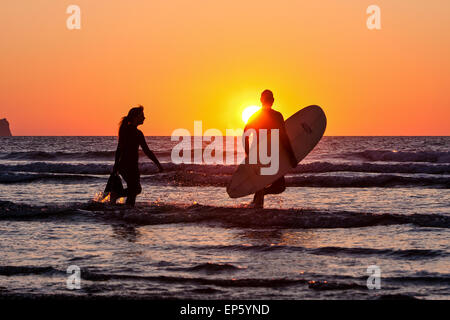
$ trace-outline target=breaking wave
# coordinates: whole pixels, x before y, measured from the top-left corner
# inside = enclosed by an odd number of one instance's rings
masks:
[[[287,186],[334,187],[380,187],[403,186],[434,186],[449,187],[450,181],[448,177],[437,175],[450,173],[450,165],[404,164],[336,164],[325,162],[314,162],[306,164],[301,164],[292,172],[293,176],[287,178]],[[101,179],[103,175],[109,175],[112,166],[108,164],[91,163],[87,164],[77,164],[42,162],[36,162],[25,164],[0,164],[0,183],[11,183],[45,181],[53,181],[76,182]],[[196,186],[226,186],[237,166],[184,164],[176,164],[168,163],[164,165],[166,174],[144,177],[144,181]],[[436,176],[405,176],[394,174],[385,174],[365,176],[313,175],[299,175],[307,173],[326,173],[329,172],[393,173],[419,174],[423,173],[429,175],[435,174]],[[151,175],[158,172],[156,166],[151,163],[141,163],[140,168],[142,175]]]
[[[0,275],[3,276],[27,275],[38,275],[56,273],[62,273],[62,272],[50,266],[41,266],[43,267],[35,266],[0,266]]]
[[[341,163],[319,162],[314,162],[310,163],[301,163],[290,173],[315,173],[338,172],[359,172],[382,173],[409,173],[413,174],[417,173],[432,174],[450,174],[450,164],[403,163],[395,164],[365,163]],[[69,163],[41,162],[32,162],[34,163],[8,164],[0,164],[0,171],[19,172],[53,173],[92,174],[96,175],[109,174],[112,168],[112,164],[92,163],[75,164]],[[176,164],[170,163],[166,163],[162,166],[168,171],[176,171],[195,172],[213,174],[221,174],[230,175],[236,170],[236,165]],[[150,174],[158,172],[156,166],[151,163],[140,163],[140,169],[142,174]]]
[[[0,175],[0,184],[22,183],[39,182],[47,182],[70,183],[78,183],[82,181],[92,181],[101,180],[105,178],[86,175],[72,174],[53,174],[39,173],[37,174],[31,173],[2,172]]]
[[[97,161],[114,160],[115,154],[115,150],[110,151],[98,151],[76,152],[56,152],[34,151],[21,151],[6,153],[0,153],[0,160],[15,160],[20,161],[24,160],[35,161],[52,161],[65,160],[69,161],[78,160],[86,160]],[[160,150],[155,152],[153,153],[159,157],[170,157],[172,152],[169,150]],[[190,151],[192,159],[194,156],[195,150],[199,150],[203,153],[204,149],[192,149]],[[143,158],[146,157],[142,150],[139,150],[139,156]]]
[[[437,214],[432,215],[422,214],[405,215],[384,213],[380,214],[357,212],[317,210],[311,209],[252,209],[236,207],[220,207],[195,204],[187,206],[156,202],[149,204],[139,204],[134,208],[118,205],[112,205],[94,202],[83,204],[75,204],[59,206],[33,206],[25,204],[18,204],[7,201],[0,201],[0,219],[37,219],[51,216],[62,217],[75,214],[86,217],[110,221],[120,221],[138,225],[151,225],[185,223],[203,223],[233,228],[292,228],[296,229],[323,228],[353,228],[383,225],[412,224],[423,227],[450,228],[450,216]]]
[[[383,249],[356,247],[331,247],[309,248],[300,246],[284,245],[252,245],[246,244],[244,245],[216,245],[190,246],[189,249],[211,251],[211,250],[230,251],[272,252],[274,251],[295,252],[301,252],[316,255],[335,256],[339,255],[344,256],[383,256],[400,259],[409,259],[413,260],[420,259],[430,259],[438,257],[446,257],[450,255],[442,250],[418,249],[391,249],[387,248]],[[182,269],[188,271],[192,271],[203,268],[203,265],[190,268]],[[234,270],[239,269],[239,267],[231,266],[229,270]],[[210,268],[215,269],[215,265]],[[180,247],[179,249],[186,249]],[[220,268],[222,265],[216,267]],[[225,265],[224,267],[229,267]]]
[[[12,152],[0,155],[0,159],[9,160],[36,160],[40,161],[45,160],[104,160],[114,160],[115,151],[99,151],[77,152],[55,152],[33,151],[24,151],[22,152]]]
[[[373,187],[420,186],[425,186],[441,188],[450,188],[450,177],[443,177],[439,176],[433,177],[426,176],[418,177],[384,174],[380,175],[351,176],[331,175],[296,175],[286,177],[286,187],[321,187],[340,188],[345,187],[360,188]],[[177,171],[159,175],[146,176],[142,177],[143,182],[152,183],[167,183],[171,185],[184,186],[207,186],[226,187],[230,180],[230,175],[216,174],[188,171]]]
[[[88,268],[82,268],[80,274],[82,279],[88,281],[97,282],[118,281],[151,282],[171,284],[173,283],[180,284],[184,283],[191,284],[224,287],[265,287],[269,288],[278,287],[285,287],[301,285],[306,285],[309,289],[316,290],[368,290],[366,283],[366,278],[347,276],[343,279],[343,277],[334,275],[324,275],[306,274],[301,277],[247,278],[243,277],[223,278],[171,276],[165,276],[159,275],[151,276],[131,274],[126,274],[108,273],[93,271]],[[0,266],[0,276],[25,276],[30,275],[51,276],[55,274],[64,275],[65,271],[49,266],[36,267],[28,266],[8,266]],[[384,283],[416,283],[439,284],[443,285],[450,284],[450,277],[446,274],[431,274],[426,276],[392,277],[383,277]]]
[[[446,188],[450,188],[450,178],[446,177],[416,177],[396,175],[392,175],[382,174],[384,175],[366,176],[355,176],[351,177],[347,176],[312,176],[314,175],[287,177],[286,181],[288,186],[297,187],[353,187],[357,188],[364,187],[384,187],[407,186],[429,186]]]
[[[450,163],[450,152],[440,151],[427,151],[409,152],[405,151],[383,150],[367,150],[359,152],[354,152],[343,154],[344,158],[355,159],[360,159],[372,161],[378,161],[401,162],[419,162],[442,163]]]
[[[227,263],[214,263],[208,262],[210,263],[204,263],[200,264],[190,267],[175,267],[167,268],[167,270],[172,271],[196,272],[214,273],[229,272],[239,271],[240,270],[245,268],[237,266]]]
[[[335,156],[336,159],[359,160],[377,162],[397,162],[426,163],[450,163],[450,151],[408,151],[386,150],[364,150],[364,151],[340,153]],[[106,151],[68,152],[23,151],[19,151],[0,154],[0,159],[5,160],[19,160],[44,161],[67,160],[90,160],[95,161],[110,160],[114,160],[115,150],[108,150]],[[171,157],[171,150],[155,150],[155,154],[160,157]],[[190,149],[192,159],[196,149]],[[140,156],[145,157],[144,153],[140,150]],[[203,148],[198,150],[201,154],[204,150]],[[232,154],[237,155],[236,150]]]

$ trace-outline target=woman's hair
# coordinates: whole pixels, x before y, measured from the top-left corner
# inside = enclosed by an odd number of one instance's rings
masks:
[[[141,104],[139,107],[135,107],[130,109],[127,116],[124,116],[121,120],[119,124],[119,134],[120,136],[120,132],[128,126],[130,121],[135,117],[142,113],[143,113],[143,107]]]

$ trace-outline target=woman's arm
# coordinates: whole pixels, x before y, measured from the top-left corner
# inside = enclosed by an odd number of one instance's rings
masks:
[[[115,160],[112,173],[115,174],[117,174],[118,173],[120,161],[122,157],[122,151],[120,138],[119,137],[119,141],[115,154]]]
[[[140,132],[139,143],[142,149],[149,159],[150,159],[156,164],[160,171],[161,172],[163,171],[163,167],[162,166],[155,155],[154,154],[149,148],[147,144],[144,136],[142,132]]]

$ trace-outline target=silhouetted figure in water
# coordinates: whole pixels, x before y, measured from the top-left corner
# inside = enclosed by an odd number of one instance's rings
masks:
[[[291,166],[296,167],[297,161],[293,151],[285,128],[284,119],[281,113],[272,109],[274,99],[272,91],[268,90],[263,90],[260,100],[262,104],[262,108],[251,117],[245,126],[244,133],[250,129],[254,129],[257,133],[259,144],[259,129],[268,129],[268,137],[270,133],[270,129],[278,129],[279,131],[280,146],[283,146],[287,151],[290,157]],[[253,201],[250,206],[253,206],[257,208],[263,208],[265,194],[277,194],[281,193],[286,189],[284,175],[270,185],[255,193]],[[248,155],[249,152],[249,140],[246,136],[245,143],[245,150]],[[270,145],[268,145],[266,150],[271,150]],[[270,138],[267,138],[268,144],[271,143]]]
[[[140,183],[140,174],[138,166],[139,152],[139,145],[144,152],[158,167],[160,172],[162,172],[163,168],[153,152],[149,149],[143,134],[137,127],[143,123],[145,119],[143,110],[143,106],[130,109],[130,110],[127,116],[123,117],[120,124],[118,146],[115,155],[115,161],[113,169],[113,174],[120,174],[127,183],[127,187],[123,193],[119,194],[113,191],[110,195],[110,202],[115,203],[118,197],[127,197],[126,204],[133,206],[135,205],[136,196],[141,193],[142,189]]]

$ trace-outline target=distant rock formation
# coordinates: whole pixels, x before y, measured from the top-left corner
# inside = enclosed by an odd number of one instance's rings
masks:
[[[12,136],[9,125],[9,123],[5,117],[4,119],[0,119],[0,136]]]

